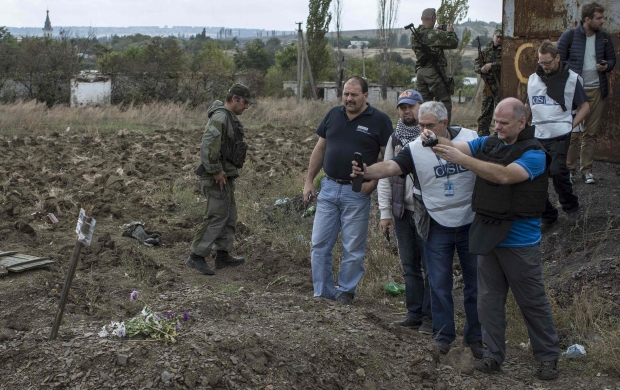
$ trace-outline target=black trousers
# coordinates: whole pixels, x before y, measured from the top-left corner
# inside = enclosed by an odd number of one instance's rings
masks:
[[[578,196],[574,195],[569,171],[566,164],[566,160],[569,144],[570,146],[570,132],[566,135],[551,139],[539,139],[539,141],[550,155],[552,159],[550,170],[550,176],[552,179],[553,185],[563,209],[566,213],[576,212],[579,207],[579,203]],[[542,216],[543,220],[552,221],[558,219],[558,211],[551,203],[548,198],[546,204],[546,208]]]

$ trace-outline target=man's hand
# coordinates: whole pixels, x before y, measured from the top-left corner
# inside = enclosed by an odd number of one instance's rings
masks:
[[[421,140],[424,141],[431,137],[436,137],[435,133],[430,130],[424,128],[420,135]]]
[[[214,175],[214,178],[217,184],[219,184],[220,189],[223,190],[223,189],[226,184],[226,173],[223,171],[218,174]]]
[[[364,167],[363,171],[362,168],[358,166],[356,161],[352,161],[352,173],[350,176],[353,178],[357,177],[358,175],[362,176],[364,175],[364,171],[367,169],[367,165],[365,164],[363,164],[363,169]]]
[[[310,182],[306,181],[303,192],[303,200],[305,203],[309,203],[315,200],[316,198],[316,191],[314,187],[313,183],[311,180]]]
[[[431,149],[436,153],[437,157],[438,156],[449,162],[455,163],[460,165],[464,158],[468,157],[456,148],[451,146],[439,144]]]
[[[381,219],[380,224],[381,230],[384,234],[388,231],[389,231],[392,226],[393,228],[393,221],[390,217],[389,219]]]
[[[361,192],[365,194],[366,195],[370,195],[376,188],[378,184],[378,180],[373,180],[366,182],[362,183]]]
[[[602,72],[606,71],[608,67],[608,65],[606,62],[604,65],[598,64],[596,64],[596,67],[597,71]]]
[[[491,70],[492,66],[492,64],[490,63],[486,63],[485,65],[481,67],[481,72],[486,74],[487,73]]]
[[[449,24],[447,27],[447,31],[454,32],[454,28],[453,24]]]

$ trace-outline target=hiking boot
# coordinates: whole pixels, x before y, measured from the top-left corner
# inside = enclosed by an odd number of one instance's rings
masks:
[[[215,258],[215,269],[221,269],[227,267],[231,267],[240,265],[245,262],[245,258],[237,258],[233,257],[226,251],[217,251],[217,254]]]
[[[419,334],[420,333],[432,335],[433,333],[432,320],[427,317],[423,317],[422,323],[418,329]]]
[[[208,275],[214,275],[215,273],[206,263],[205,258],[196,254],[192,252],[186,261],[186,264],[191,267],[196,269],[203,274]]]
[[[417,329],[421,326],[422,322],[423,321],[417,321],[412,318],[408,317],[401,321],[392,322],[396,325],[406,328]]]
[[[480,360],[475,361],[474,365],[475,369],[484,373],[488,373],[501,371],[500,370],[500,363],[494,359],[489,357],[485,357]]]
[[[483,354],[484,346],[482,342],[483,341],[478,340],[471,343],[467,343],[464,339],[463,341],[463,346],[470,348],[475,359],[481,359],[483,358]]]
[[[558,361],[556,359],[552,361],[546,361],[540,362],[540,366],[537,372],[538,378],[542,380],[554,380],[558,378],[559,374],[557,365]]]
[[[342,292],[336,299],[337,302],[343,305],[352,305],[354,297],[354,294],[353,294],[346,292]]]
[[[439,340],[435,340],[433,341],[441,353],[441,354],[445,355],[450,351],[451,347],[450,343],[446,340],[440,339]]]
[[[558,218],[559,217],[554,217],[556,218],[542,218],[542,222],[541,227],[544,228],[550,227],[552,225],[557,222]]]
[[[574,210],[572,210],[567,212],[567,216],[569,221],[574,222],[578,221],[580,218],[580,212],[578,208]]]
[[[585,183],[588,184],[593,184],[596,182],[592,173],[587,173],[582,176]]]

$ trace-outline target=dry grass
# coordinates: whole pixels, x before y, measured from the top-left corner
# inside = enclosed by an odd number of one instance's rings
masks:
[[[0,105],[0,134],[8,135],[21,134],[43,134],[51,132],[63,132],[69,127],[75,131],[97,132],[123,129],[146,130],[166,130],[171,128],[183,130],[202,128],[207,121],[205,105],[197,108],[171,103],[156,103],[122,109],[118,106],[107,106],[72,108],[58,105],[50,109],[44,104],[30,101],[4,105]],[[243,114],[243,123],[250,128],[268,125],[300,127],[305,126],[316,127],[330,108],[340,103],[304,100],[298,105],[295,98],[281,99],[270,99],[262,99]],[[480,111],[478,106],[463,105],[454,104],[453,109],[453,122],[469,127],[475,124]],[[397,119],[397,112],[394,103],[380,102],[374,106],[390,116],[395,123]]]

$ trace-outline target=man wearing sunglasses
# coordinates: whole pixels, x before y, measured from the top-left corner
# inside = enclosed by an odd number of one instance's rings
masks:
[[[583,79],[569,68],[568,64],[560,61],[557,47],[548,40],[544,40],[538,50],[538,65],[535,73],[530,76],[527,89],[527,102],[526,106],[531,115],[531,123],[535,128],[535,135],[552,159],[549,173],[563,210],[572,221],[577,220],[579,216],[579,201],[573,190],[569,171],[566,164],[566,156],[569,148],[571,131],[580,124],[589,112],[588,98],[583,87]],[[545,226],[555,223],[558,218],[558,211],[547,198],[546,208],[542,215],[542,221]]]
[[[234,195],[235,181],[244,162],[247,145],[243,141],[244,132],[242,123],[238,119],[253,101],[248,87],[241,84],[233,84],[227,94],[225,103],[217,100],[210,106],[207,112],[209,119],[201,142],[201,164],[195,173],[200,176],[201,189],[207,200],[206,210],[203,221],[195,234],[191,247],[191,252],[186,262],[187,265],[206,275],[213,275],[214,271],[208,266],[205,260],[214,248],[217,252],[215,263],[216,269],[243,264],[244,258],[235,258],[230,255],[234,241],[237,216],[237,209]]]

